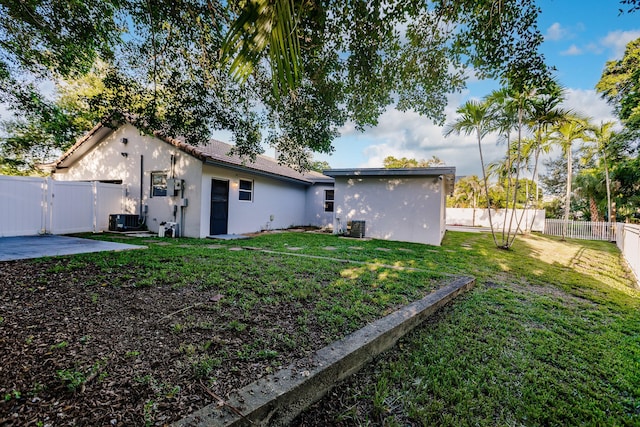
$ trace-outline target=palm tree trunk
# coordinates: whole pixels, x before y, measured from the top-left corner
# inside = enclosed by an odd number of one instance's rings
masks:
[[[517,169],[514,187],[513,198],[513,208],[509,223],[509,232],[507,236],[507,243],[506,248],[508,249],[513,243],[517,234],[517,229],[519,228],[522,217],[518,220],[516,220],[517,226],[511,237],[511,230],[513,223],[513,219],[516,212],[517,193],[519,188],[519,182],[520,166],[522,158],[521,147],[523,119],[523,109],[520,105],[518,115],[518,137],[517,146],[516,169]]]
[[[608,229],[608,240],[611,241],[613,240],[613,225],[615,222],[615,220],[612,221],[611,191],[610,185],[611,186],[606,155],[605,151],[603,149],[602,153],[604,165],[605,173],[605,177],[607,197],[607,217],[609,226]]]
[[[488,179],[486,173],[483,157],[481,142],[481,138],[482,140],[480,129],[477,129],[477,134],[480,158],[483,176],[485,190],[487,198],[488,216],[493,240],[495,245],[499,247],[493,226],[491,211],[491,203],[489,194],[488,189]]]
[[[532,230],[535,222],[537,210],[539,205],[539,192],[538,173],[538,169],[539,157],[541,150],[539,146],[540,142],[536,148],[535,157],[533,176],[535,184],[535,189],[536,193],[535,200],[536,200],[534,212],[529,229]]]
[[[569,218],[571,197],[572,170],[572,161],[571,142],[569,142],[567,149],[567,179],[565,200],[564,221],[562,236],[562,240],[566,239]]]

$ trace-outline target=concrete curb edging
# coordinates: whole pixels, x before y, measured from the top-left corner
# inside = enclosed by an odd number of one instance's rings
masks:
[[[310,357],[311,367],[299,369],[295,363],[273,374],[258,380],[237,391],[232,392],[226,403],[242,412],[244,417],[239,416],[224,405],[213,403],[174,423],[173,427],[216,426],[242,426],[246,425],[279,426],[286,425],[309,406],[320,399],[336,384],[356,372],[376,356],[394,346],[397,341],[461,293],[470,290],[475,284],[475,277],[460,277],[423,298],[410,304],[319,350]]]

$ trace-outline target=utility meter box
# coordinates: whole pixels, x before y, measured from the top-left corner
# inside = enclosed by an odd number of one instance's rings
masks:
[[[167,190],[168,196],[172,197],[179,196],[181,191],[182,191],[184,183],[185,182],[181,179],[169,178],[171,179],[167,179]]]

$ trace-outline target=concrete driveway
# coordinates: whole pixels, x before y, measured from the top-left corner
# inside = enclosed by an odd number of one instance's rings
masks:
[[[0,238],[0,261],[5,261],[65,255],[84,253],[108,251],[115,251],[147,248],[143,246],[100,241],[65,236],[49,235],[41,236],[4,237]]]

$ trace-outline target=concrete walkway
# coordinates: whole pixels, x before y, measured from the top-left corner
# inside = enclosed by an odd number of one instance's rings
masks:
[[[147,247],[142,246],[101,241],[64,236],[52,235],[44,235],[40,236],[0,237],[0,261],[5,261],[38,258],[42,257],[68,255],[84,253],[138,249],[142,249]]]

